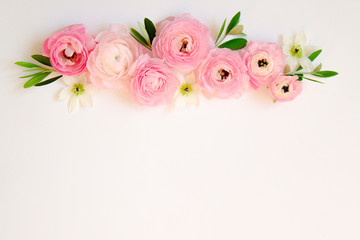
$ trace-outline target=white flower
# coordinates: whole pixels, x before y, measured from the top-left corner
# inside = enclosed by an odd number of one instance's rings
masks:
[[[282,37],[282,41],[283,51],[286,56],[286,63],[289,65],[290,71],[296,71],[300,64],[302,66],[305,71],[311,71],[313,67],[312,63],[308,57],[312,52],[312,47],[306,45],[306,38],[304,32],[299,32],[301,33],[297,34],[295,38],[293,37],[284,36]]]
[[[195,74],[191,73],[185,76],[185,77],[182,75],[177,73],[177,75],[181,83],[177,91],[176,91],[173,104],[177,109],[187,107],[193,105],[196,107],[200,106],[199,105],[199,88],[195,81]]]
[[[82,74],[78,76],[63,76],[63,80],[68,87],[64,88],[60,93],[59,96],[59,100],[69,101],[68,102],[68,111],[71,112],[77,108],[80,104],[87,107],[92,107],[92,102],[91,93],[95,91],[95,89],[92,84],[89,84],[87,80],[87,76],[86,74]]]

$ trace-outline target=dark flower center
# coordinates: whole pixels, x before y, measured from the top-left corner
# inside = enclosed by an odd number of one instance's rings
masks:
[[[269,64],[267,60],[268,59],[262,59],[258,61],[258,66],[261,67],[265,67]]]
[[[188,41],[187,40],[183,40],[182,43],[182,45],[180,49],[179,50],[180,52],[187,53],[187,48],[186,50],[188,43]]]
[[[184,89],[185,92],[189,92],[189,88],[187,87],[185,88]]]
[[[218,72],[220,76],[219,82],[220,81],[224,81],[228,78],[229,74],[229,72],[223,69],[219,70]]]
[[[289,86],[284,85],[282,88],[283,92],[285,93],[289,92]]]
[[[65,51],[67,50],[64,50],[63,53],[64,58],[68,59],[72,62],[74,62],[77,56],[76,52],[74,51],[72,55],[70,56],[66,55]]]

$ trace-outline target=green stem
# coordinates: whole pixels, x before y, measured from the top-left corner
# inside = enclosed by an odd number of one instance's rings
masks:
[[[225,38],[226,38],[227,34],[224,34],[222,38],[220,38],[216,44],[216,47],[218,47]]]

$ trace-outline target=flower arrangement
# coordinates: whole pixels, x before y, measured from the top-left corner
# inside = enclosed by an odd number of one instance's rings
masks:
[[[98,33],[95,37],[90,35],[84,25],[77,24],[66,27],[52,35],[44,41],[41,54],[31,56],[37,63],[23,61],[14,63],[24,68],[30,74],[20,77],[27,79],[23,88],[43,86],[54,82],[62,78],[67,86],[59,93],[59,99],[68,101],[68,111],[72,111],[80,105],[92,106],[91,94],[97,89],[126,89],[133,101],[139,104],[149,106],[167,105],[172,104],[178,107],[198,105],[200,93],[207,98],[239,98],[246,92],[249,86],[255,90],[266,85],[274,102],[284,102],[293,100],[302,92],[303,79],[323,84],[318,78],[326,78],[336,76],[338,72],[321,70],[322,64],[314,67],[313,62],[321,52],[306,44],[305,34],[301,32],[294,37],[283,36],[281,44],[258,41],[247,41],[240,20],[240,11],[229,22],[225,19],[215,40],[210,34],[208,28],[190,15],[186,13],[176,17],[169,17],[155,24],[146,17],[143,23],[138,22],[140,32],[120,24],[112,24],[109,29]]]

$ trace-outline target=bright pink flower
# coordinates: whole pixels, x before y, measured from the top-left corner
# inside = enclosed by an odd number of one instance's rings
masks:
[[[212,96],[222,98],[239,97],[247,90],[249,78],[246,73],[246,68],[240,56],[235,52],[225,48],[219,49],[220,48],[215,48],[209,52],[209,56],[201,63],[196,72],[197,78],[198,83],[201,87],[205,96],[210,97]]]
[[[163,59],[170,66],[184,72],[190,71],[196,68],[203,59],[207,56],[210,49],[214,46],[214,42],[209,33],[208,28],[197,20],[193,18],[188,14],[184,14],[175,18],[174,17],[170,17],[157,24],[158,35],[155,37],[152,45],[154,56]]]
[[[130,35],[128,30],[125,26],[118,24],[112,24],[109,31],[104,31],[98,34],[95,39],[98,43],[94,51],[90,54],[87,67],[90,74],[90,81],[99,88],[120,88],[127,82],[130,80],[129,70],[139,54],[140,50],[140,46]]]
[[[248,74],[250,78],[250,85],[255,89],[261,86],[266,85],[277,77],[279,74],[284,72],[285,64],[285,56],[283,53],[281,46],[275,43],[268,43],[260,41],[250,42],[247,46],[242,52],[244,62],[248,70]]]
[[[133,100],[143,105],[154,106],[158,105],[167,104],[172,100],[172,98],[180,83],[178,79],[175,75],[172,69],[165,64],[162,60],[148,57],[150,56],[146,54],[145,55],[141,55],[135,63],[131,71],[134,77],[131,80],[130,93]]]
[[[93,50],[96,44],[94,38],[88,34],[85,26],[81,24],[74,24],[76,25],[71,25],[54,34],[50,38],[46,39],[43,45],[42,54],[46,56],[50,57],[50,61],[54,69],[60,73],[67,75],[77,75],[81,73],[85,70],[88,57],[89,53]]]
[[[276,79],[271,82],[269,86],[270,93],[275,100],[283,102],[293,100],[296,96],[300,94],[302,90],[302,83],[301,81],[297,81],[298,77],[296,76],[289,76],[279,75]]]

